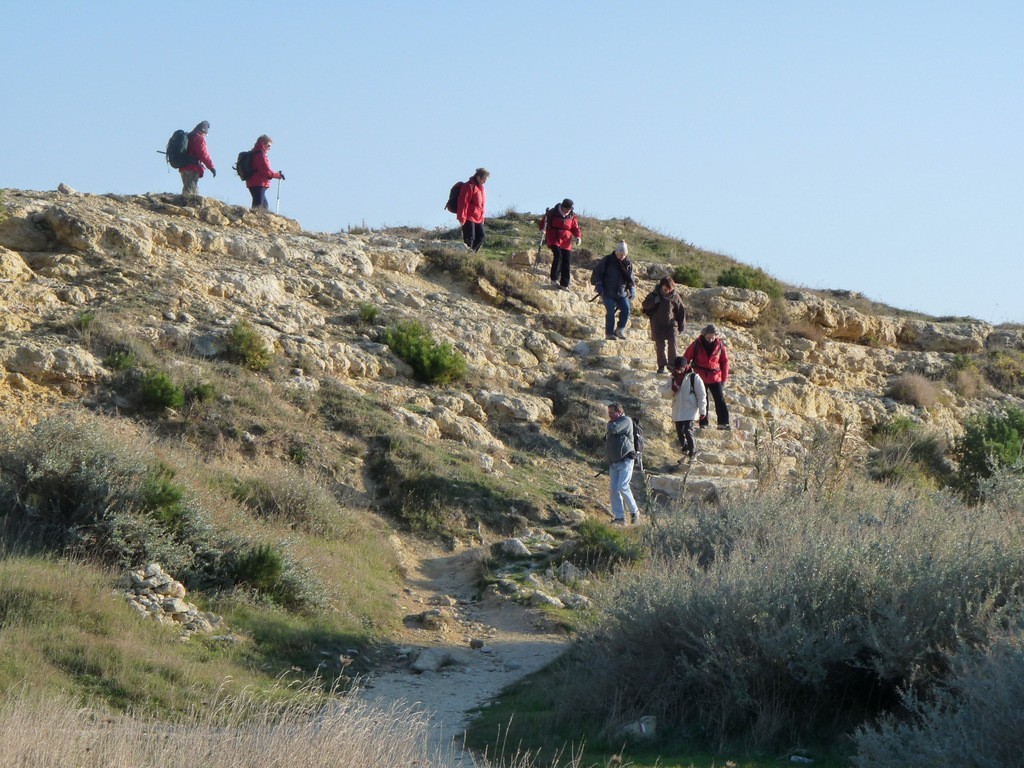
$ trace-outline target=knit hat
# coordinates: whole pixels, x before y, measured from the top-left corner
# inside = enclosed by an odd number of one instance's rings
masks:
[[[628,255],[628,245],[623,241],[621,241],[615,245],[615,253],[619,254]]]
[[[709,324],[702,329],[701,334],[702,335],[712,334],[717,336],[719,332],[715,324]]]

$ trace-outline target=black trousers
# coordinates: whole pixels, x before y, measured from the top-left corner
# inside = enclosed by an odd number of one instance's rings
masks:
[[[260,208],[265,209],[269,209],[268,203],[266,197],[267,188],[263,187],[250,187],[249,190],[251,194],[252,201],[251,208],[255,209]]]
[[[724,426],[729,425],[729,412],[724,395],[724,386],[722,382],[710,383],[705,382],[706,388],[714,399],[717,422],[718,426]]]
[[[482,222],[479,223],[467,221],[462,225],[463,241],[474,252],[478,251],[483,245],[485,237],[485,228]]]
[[[550,277],[552,281],[558,281],[562,287],[568,287],[570,282],[571,249],[561,248],[554,246],[549,246],[553,256]]]
[[[684,453],[692,456],[695,452],[695,440],[692,432],[693,420],[687,420],[683,421],[674,421],[678,440]]]

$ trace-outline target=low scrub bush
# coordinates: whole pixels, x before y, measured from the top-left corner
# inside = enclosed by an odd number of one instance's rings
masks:
[[[739,265],[728,267],[718,275],[717,284],[724,287],[734,287],[752,290],[759,290],[764,292],[774,299],[780,299],[783,294],[780,284],[761,269]]]
[[[139,402],[146,409],[157,411],[167,408],[176,409],[181,407],[185,401],[185,395],[184,390],[173,382],[167,374],[161,371],[150,370],[144,373],[139,383]]]
[[[462,379],[466,372],[466,361],[462,354],[448,343],[439,343],[435,341],[426,327],[416,320],[399,323],[384,333],[384,341],[396,354],[411,366],[417,379],[428,384],[447,384]]]
[[[889,397],[899,402],[925,409],[932,407],[938,400],[940,391],[937,384],[924,376],[912,373],[905,373],[895,378],[891,383],[885,393]]]
[[[1024,499],[1009,493],[1001,504],[970,509],[942,493],[926,495],[856,483],[825,502],[808,495],[767,494],[722,505],[696,524],[687,513],[665,519],[650,560],[615,574],[597,602],[602,620],[583,640],[582,666],[602,675],[583,674],[579,666],[569,665],[550,686],[557,710],[554,721],[571,724],[583,733],[600,738],[641,715],[654,715],[667,731],[691,733],[707,745],[774,747],[811,738],[835,737],[879,713],[898,710],[901,688],[924,695],[949,678],[947,655],[962,646],[985,646],[1005,628],[1024,629],[1020,586],[1024,571],[1024,519],[1010,511]]]
[[[1024,395],[1024,351],[1018,350],[993,350],[988,354],[983,366],[984,375],[995,388],[1002,392],[1019,396]]]
[[[682,265],[675,268],[672,274],[672,277],[675,283],[695,288],[704,288],[704,280],[701,271],[697,266],[691,265]]]
[[[231,494],[260,518],[272,519],[311,534],[324,535],[337,532],[341,518],[337,501],[320,483],[316,478],[293,467],[283,464],[270,467],[261,467],[241,477],[233,479],[229,484]]]
[[[947,485],[952,481],[954,469],[946,457],[948,447],[943,437],[906,417],[895,417],[889,421],[876,426],[870,439],[872,449],[867,460],[867,471],[872,478],[881,482],[893,483],[908,482],[934,488]]]
[[[267,369],[272,361],[272,353],[267,343],[264,339],[248,321],[242,319],[232,327],[226,339],[228,356],[233,362],[237,362],[250,370],[259,372]]]
[[[370,325],[376,322],[380,315],[380,307],[369,302],[361,302],[356,309],[356,315],[359,322],[363,324]]]
[[[1024,709],[1019,705],[1024,697],[1024,650],[1018,637],[1006,637],[984,650],[965,649],[951,658],[953,674],[927,698],[905,692],[903,704],[910,717],[885,716],[879,723],[858,727],[855,737],[857,752],[853,762],[861,768],[932,768],[936,766],[995,766],[1008,768],[1019,765],[1024,754]]]
[[[103,359],[103,364],[115,372],[121,372],[129,370],[137,365],[138,359],[134,353],[128,350],[123,349],[119,349],[113,351]]]
[[[965,432],[954,444],[953,454],[959,464],[955,482],[967,500],[975,502],[982,498],[982,484],[984,480],[993,476],[1000,468],[1019,466],[1024,452],[1024,410],[1011,406],[1003,413],[981,413],[970,419],[965,426]]]
[[[593,571],[611,571],[621,564],[636,562],[643,557],[643,551],[637,538],[629,536],[624,529],[610,526],[601,522],[589,519],[578,525],[576,532],[578,538],[565,557],[576,566]]]

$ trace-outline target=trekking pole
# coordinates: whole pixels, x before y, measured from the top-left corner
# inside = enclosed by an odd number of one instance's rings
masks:
[[[279,214],[280,200],[280,191],[281,181],[282,180],[278,179],[276,201],[275,214]]]
[[[548,214],[551,208],[546,208],[544,216],[544,225],[542,228],[538,244],[537,254],[535,260],[533,271],[535,275],[540,262],[541,253],[546,235],[546,228],[548,220]]]

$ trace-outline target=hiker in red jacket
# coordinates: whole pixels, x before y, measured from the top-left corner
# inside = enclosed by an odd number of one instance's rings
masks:
[[[729,422],[729,412],[724,396],[724,387],[729,375],[729,360],[726,348],[719,336],[717,327],[712,323],[702,329],[701,336],[688,346],[683,356],[688,360],[714,399],[718,429],[725,430],[731,429]],[[706,415],[700,422],[701,428],[709,425]]]
[[[579,245],[581,241],[581,232],[578,221],[573,211],[573,201],[567,198],[551,209],[538,221],[538,228],[546,231],[545,240],[553,255],[550,277],[553,284],[558,284],[562,290],[569,290],[572,244]]]
[[[216,170],[207,148],[206,137],[211,124],[207,121],[201,121],[188,135],[188,142],[186,152],[189,162],[179,169],[183,184],[183,195],[189,197],[198,197],[198,179],[204,176],[204,166],[210,170],[212,175],[216,177]]]
[[[490,175],[488,170],[484,168],[478,168],[473,177],[463,184],[459,193],[456,214],[463,231],[463,241],[473,252],[477,252],[483,244],[485,236],[484,224],[486,199],[484,185]]]
[[[273,142],[269,136],[261,135],[256,141],[252,151],[251,166],[252,172],[246,183],[252,198],[251,209],[269,209],[266,197],[266,191],[269,187],[272,179],[285,179],[284,173],[277,171],[273,171],[270,167],[267,153]]]

